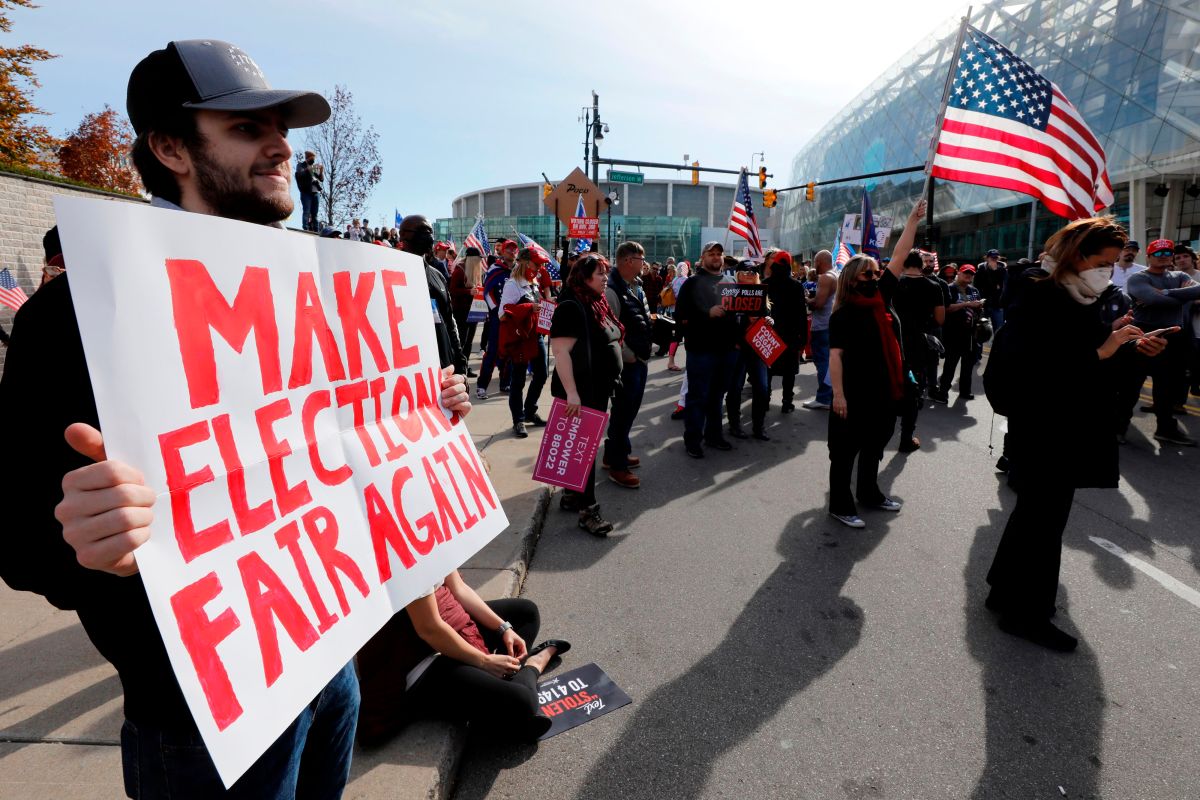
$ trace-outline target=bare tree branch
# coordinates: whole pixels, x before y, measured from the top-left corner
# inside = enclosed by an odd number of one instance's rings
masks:
[[[326,123],[308,129],[305,147],[317,154],[316,162],[324,167],[321,195],[326,224],[342,229],[352,218],[361,217],[366,201],[381,178],[382,172],[378,150],[378,135],[373,126],[364,127],[354,108],[353,95],[345,86],[337,85],[329,99],[332,112]]]

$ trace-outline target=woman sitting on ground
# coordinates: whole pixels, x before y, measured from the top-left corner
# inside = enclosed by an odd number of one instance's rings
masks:
[[[439,718],[466,723],[504,736],[534,742],[550,727],[551,720],[539,712],[536,682],[554,656],[564,654],[571,646],[563,640],[549,640],[528,651],[526,641],[535,639],[541,623],[537,606],[524,597],[484,602],[455,569],[438,585],[396,614],[359,652],[357,659],[362,700],[358,728],[359,740],[368,744],[378,743],[416,718]]]

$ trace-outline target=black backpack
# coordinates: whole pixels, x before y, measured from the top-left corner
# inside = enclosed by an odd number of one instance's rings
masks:
[[[1017,387],[1021,386],[1020,365],[1014,354],[1012,324],[1005,323],[994,334],[983,377],[983,381],[985,396],[996,413],[1006,417],[1011,416],[1017,402]]]

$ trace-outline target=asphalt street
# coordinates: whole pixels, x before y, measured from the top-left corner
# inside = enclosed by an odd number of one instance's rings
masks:
[[[865,530],[848,529],[827,515],[826,411],[779,412],[778,380],[768,421],[772,442],[736,441],[734,450],[693,461],[682,451],[682,423],[669,420],[681,378],[655,358],[645,404],[635,427],[634,450],[643,460],[641,490],[625,490],[603,479],[598,492],[603,511],[617,529],[604,541],[576,529],[574,515],[552,508],[522,592],[542,608],[543,636],[565,637],[575,645],[560,670],[595,661],[633,698],[633,704],[533,747],[473,739],[463,760],[455,798],[823,798],[1194,798],[1200,796],[1195,760],[1200,719],[1200,527],[1197,523],[1200,451],[1154,443],[1151,418],[1139,412],[1122,455],[1121,489],[1079,491],[1065,539],[1058,623],[1081,639],[1074,655],[1053,654],[1000,632],[983,605],[986,571],[1015,496],[993,469],[1003,429],[977,385],[978,399],[925,408],[920,418],[921,451],[901,456],[893,439],[881,468],[881,486],[905,504],[900,514],[864,511]],[[801,368],[799,401],[811,395],[816,380],[811,365]],[[1200,433],[1200,418],[1186,417],[1193,436]],[[1070,409],[1056,411],[1071,425]]]

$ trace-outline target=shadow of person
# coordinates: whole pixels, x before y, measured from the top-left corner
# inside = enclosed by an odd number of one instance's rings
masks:
[[[516,768],[528,761],[537,753],[538,745],[529,743],[515,743],[468,731],[467,743],[462,756],[463,762],[473,765],[469,775],[464,775],[454,790],[454,800],[481,800],[489,796],[499,774],[504,770]]]
[[[995,618],[983,605],[988,589],[986,576],[1016,496],[1003,487],[999,492],[1001,508],[989,510],[989,523],[978,528],[964,571],[966,587],[966,639],[970,653],[980,664],[985,707],[985,762],[971,797],[980,800],[1007,797],[1058,797],[1060,785],[1069,797],[1099,797],[1105,707],[1107,702],[1096,654],[1082,638],[1074,654],[1057,654],[1000,631]],[[1070,631],[1071,625],[1062,612],[1067,608],[1065,593],[1059,595],[1057,625]]]
[[[637,711],[625,722],[621,737],[591,768],[577,799],[698,797],[721,757],[749,738],[779,709],[853,650],[860,641],[864,623],[862,608],[841,594],[855,564],[868,556],[888,532],[887,517],[872,514],[867,529],[852,531],[837,526],[821,508],[801,513],[784,526],[776,548],[783,560],[762,583],[717,646],[683,674],[634,704]]]

